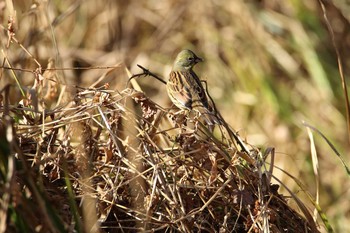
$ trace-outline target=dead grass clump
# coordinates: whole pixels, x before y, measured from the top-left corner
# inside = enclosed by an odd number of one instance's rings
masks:
[[[315,224],[307,210],[300,201],[296,201],[303,212],[304,218],[287,205],[288,198],[278,194],[279,185],[272,183],[272,169],[265,160],[269,155],[273,155],[273,149],[266,153],[245,142],[227,125],[216,126],[214,133],[210,132],[197,117],[180,113],[176,114],[152,102],[143,92],[128,88],[121,91],[111,91],[107,85],[98,88],[77,88],[71,102],[47,110],[35,91],[22,105],[10,105],[8,101],[10,86],[4,89],[1,105],[2,131],[2,141],[7,141],[2,154],[2,162],[8,166],[2,166],[2,196],[12,197],[2,200],[11,208],[9,212],[1,211],[7,222],[3,223],[10,233],[18,230],[46,232],[67,231],[122,232],[198,232],[258,232],[270,230],[274,232],[318,232]],[[17,220],[10,220],[15,216]]]

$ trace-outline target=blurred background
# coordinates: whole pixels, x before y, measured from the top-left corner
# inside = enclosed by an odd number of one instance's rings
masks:
[[[190,49],[205,60],[194,68],[200,78],[208,82],[209,92],[220,112],[231,126],[251,144],[264,150],[269,147],[275,147],[275,165],[274,174],[307,203],[307,199],[300,187],[279,168],[300,179],[311,195],[316,196],[316,181],[311,162],[310,141],[306,129],[302,124],[303,120],[320,130],[335,146],[349,165],[349,136],[347,132],[345,101],[335,51],[319,1],[240,0],[192,1],[179,0],[117,1],[113,0],[95,1],[58,0],[46,1],[42,0],[32,1],[17,0],[13,2],[17,16],[15,20],[16,38],[39,62],[45,68],[50,58],[56,59],[56,68],[126,66],[133,74],[142,72],[136,65],[142,65],[166,80],[176,54],[183,49]],[[334,152],[320,135],[315,134],[314,138],[319,160],[320,204],[336,232],[350,232],[350,182],[343,167]],[[345,0],[323,3],[334,33],[335,44],[339,49],[345,77],[350,75],[350,38],[349,29],[350,9]],[[62,83],[88,87],[109,70],[105,69],[72,70],[57,72]],[[4,52],[0,55],[2,62],[5,54],[15,68],[35,69],[37,64],[14,42],[6,49],[7,36],[4,30],[1,36],[1,46]],[[153,101],[164,107],[172,106],[162,82],[149,77],[137,79],[145,92]],[[121,90],[125,87],[127,78],[122,69],[110,72],[104,82],[109,82],[111,89]],[[0,1],[0,19],[5,29],[10,12],[8,1]],[[23,85],[32,85],[35,76],[25,72],[16,72]],[[7,83],[14,83],[10,76],[3,75],[0,80],[0,89]],[[12,101],[19,99],[14,91]],[[288,195],[282,187],[280,191]],[[313,211],[311,202],[308,206]]]

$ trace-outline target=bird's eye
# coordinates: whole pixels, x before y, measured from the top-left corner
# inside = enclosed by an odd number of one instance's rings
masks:
[[[195,59],[193,57],[189,57],[188,59],[189,61],[193,61]]]

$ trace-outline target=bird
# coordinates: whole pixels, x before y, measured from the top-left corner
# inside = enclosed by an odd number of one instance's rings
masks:
[[[216,111],[211,105],[208,100],[208,97],[205,89],[203,86],[201,81],[193,70],[193,67],[198,63],[203,61],[203,59],[199,57],[193,52],[190,50],[186,49],[179,52],[175,60],[166,85],[167,92],[169,97],[173,104],[181,110],[189,111],[194,110],[200,114],[208,125],[213,125],[219,122],[216,116]]]

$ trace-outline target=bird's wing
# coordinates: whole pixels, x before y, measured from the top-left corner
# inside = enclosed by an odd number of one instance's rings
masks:
[[[184,76],[186,72],[174,71],[173,70],[170,74],[169,79],[167,85],[169,95],[175,105],[181,109],[181,108],[192,109],[192,96],[190,88],[188,81],[187,82],[188,78]]]
[[[212,110],[212,109],[208,102],[206,91],[203,86],[200,80],[196,74],[192,71],[190,73],[191,79],[188,79],[190,83],[189,82],[190,87],[191,85],[193,90],[192,97],[192,102],[193,100],[192,106],[193,108],[199,106],[204,106],[210,113]]]

